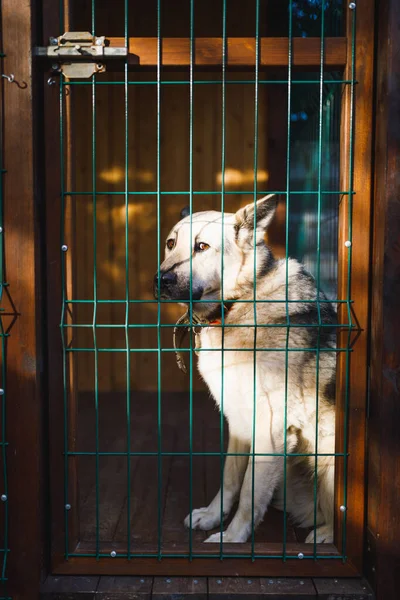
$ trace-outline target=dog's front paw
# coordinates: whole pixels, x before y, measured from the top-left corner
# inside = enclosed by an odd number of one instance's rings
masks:
[[[221,537],[221,532],[217,532],[208,537],[205,541],[205,542],[210,543],[220,543]],[[226,542],[226,532],[223,532],[222,537],[223,535],[223,542]]]
[[[333,543],[333,532],[332,528],[326,525],[323,525],[312,531],[306,538],[305,543],[314,543],[314,537],[316,534],[316,543]]]
[[[192,516],[192,520],[190,524],[190,514],[185,518],[184,523],[185,527],[195,529],[199,529],[208,531],[212,529],[217,526],[220,522],[220,513],[217,514],[212,510],[208,507],[198,509],[194,509],[191,514]]]
[[[246,539],[242,539],[242,536],[238,536],[234,535],[227,530],[222,533],[222,539],[223,543],[241,543],[246,541]],[[205,542],[210,543],[220,543],[221,539],[221,532],[216,532],[218,533],[213,534],[206,539]]]

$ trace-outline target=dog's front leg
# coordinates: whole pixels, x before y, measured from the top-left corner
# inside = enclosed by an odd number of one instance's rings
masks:
[[[233,436],[229,436],[228,455],[225,460],[223,484],[223,514],[222,518],[226,519],[234,503],[239,495],[248,461],[248,455],[250,447],[247,443]],[[191,525],[193,529],[209,530],[219,525],[221,521],[221,488],[208,507],[193,510],[192,513]],[[185,519],[184,523],[186,527],[190,528],[190,513]],[[248,454],[244,456],[237,456],[237,454]]]
[[[283,475],[283,456],[255,456],[253,468],[253,458],[250,456],[241,491],[238,509],[228,528],[223,534],[223,542],[246,542],[252,532],[263,519],[266,510],[272,499],[274,491]],[[257,454],[283,453],[283,443],[277,443],[276,438],[273,442],[267,432],[269,427],[264,427],[262,436],[257,436],[255,446]],[[209,537],[205,542],[220,542],[220,532],[219,532]],[[254,493],[253,490],[253,470],[254,472]]]

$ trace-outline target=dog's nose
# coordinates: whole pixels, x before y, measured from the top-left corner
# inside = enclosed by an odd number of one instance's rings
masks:
[[[173,285],[177,282],[177,276],[174,272],[170,271],[166,271],[168,272],[160,272],[160,286],[163,287],[167,287]],[[158,276],[156,273],[154,280],[154,283],[156,287],[158,284]]]

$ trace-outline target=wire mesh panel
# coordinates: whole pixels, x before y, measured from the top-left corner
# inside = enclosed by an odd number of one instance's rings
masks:
[[[344,428],[335,445],[335,357],[345,354],[347,378],[353,323],[351,312],[352,158],[343,184],[340,132],[342,91],[354,88],[355,10],[348,8],[351,78],[343,78],[344,54],[340,57],[344,23],[342,2],[328,0],[276,3],[255,0],[244,8],[225,0],[207,4],[186,0],[173,15],[163,0],[147,4],[118,2],[111,13],[104,2],[92,0],[89,10],[69,3],[68,27],[106,37],[140,56],[135,67],[132,56],[88,80],[60,78],[61,234],[62,295],[64,536],[62,549],[66,558],[157,559],[222,560],[345,561],[348,385],[339,393]],[[346,198],[348,231],[345,247],[338,250],[339,205]],[[338,297],[338,252],[349,264],[344,296]],[[334,505],[340,502],[340,545],[333,546]],[[353,153],[352,105],[350,101],[346,143]],[[334,494],[334,470],[344,476]],[[338,330],[346,332],[346,341],[335,344]],[[218,404],[217,412],[203,379]]]

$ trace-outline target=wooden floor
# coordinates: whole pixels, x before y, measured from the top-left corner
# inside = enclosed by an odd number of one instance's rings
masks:
[[[194,394],[192,404],[192,431],[190,435],[190,395],[163,394],[161,400],[161,425],[158,429],[157,395],[148,393],[132,393],[129,404],[130,416],[130,428],[127,424],[127,401],[124,395],[100,395],[98,403],[98,449],[100,453],[121,453],[113,456],[99,456],[96,489],[96,457],[84,455],[71,460],[71,484],[74,460],[78,479],[79,503],[79,548],[94,552],[97,526],[100,548],[117,547],[126,551],[128,538],[130,536],[130,552],[157,552],[159,529],[161,532],[161,549],[171,551],[175,548],[189,548],[189,531],[183,527],[183,520],[190,510],[190,494],[193,508],[206,506],[218,491],[221,472],[221,456],[192,456],[192,467],[189,455],[191,445],[193,452],[220,452],[220,416],[212,400],[205,394]],[[76,451],[93,453],[96,449],[96,415],[94,395],[84,394],[78,400]],[[255,534],[255,542],[281,542],[283,537],[283,514],[271,508]],[[287,542],[303,541],[309,530],[295,529],[287,522]],[[140,452],[187,453],[187,456],[131,456],[129,467],[126,452],[129,446],[133,453]],[[205,548],[202,542],[210,532],[193,531],[193,549]],[[226,423],[224,429],[225,448],[227,440]],[[96,498],[98,502],[98,517],[96,520]],[[215,552],[214,544],[209,552]]]
[[[331,578],[277,578],[201,577],[119,577],[49,576],[42,586],[40,600],[181,600],[185,599],[196,600],[242,600],[246,598],[253,600],[290,600],[319,600],[351,598],[353,600],[374,600],[375,597],[367,581],[360,578],[347,578],[343,579]]]

